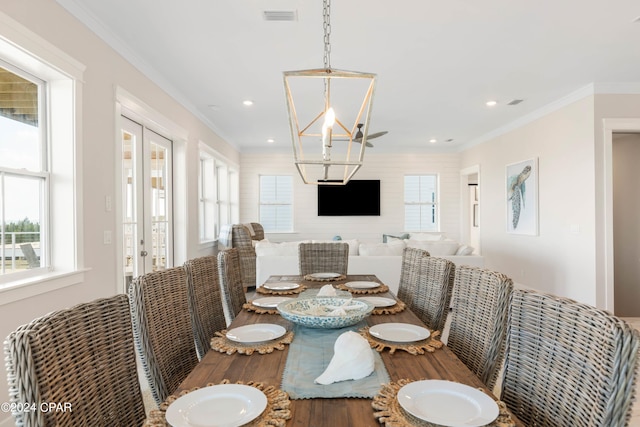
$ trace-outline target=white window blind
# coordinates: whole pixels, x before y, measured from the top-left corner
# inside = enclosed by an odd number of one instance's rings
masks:
[[[293,231],[293,180],[292,176],[270,175],[260,176],[260,196],[259,215],[260,221],[266,232],[288,232]]]
[[[405,219],[405,231],[436,231],[439,229],[438,208],[437,179],[437,175],[409,175],[405,176],[404,189]]]

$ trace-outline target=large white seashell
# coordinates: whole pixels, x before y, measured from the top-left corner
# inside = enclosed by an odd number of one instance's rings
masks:
[[[337,293],[335,288],[330,284],[329,284],[322,286],[322,287],[317,294],[317,296],[321,297],[330,296],[336,296]]]
[[[334,355],[326,369],[319,377],[314,380],[315,383],[326,385],[336,382],[348,380],[357,380],[366,377],[372,373],[374,369],[374,354],[367,340],[357,333],[353,331],[349,331],[340,335],[337,339],[334,345]]]

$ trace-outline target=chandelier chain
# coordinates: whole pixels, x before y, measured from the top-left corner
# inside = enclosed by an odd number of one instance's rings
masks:
[[[330,37],[331,33],[330,12],[331,7],[330,0],[323,0],[323,18],[324,40],[324,66],[327,71],[331,68],[330,57],[331,52]]]

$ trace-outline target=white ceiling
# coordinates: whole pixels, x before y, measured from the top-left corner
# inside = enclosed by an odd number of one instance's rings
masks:
[[[378,79],[369,133],[386,130],[390,133],[372,141],[378,151],[455,150],[483,141],[487,137],[588,86],[613,88],[622,92],[640,87],[640,32],[640,3],[636,0],[393,0],[333,0],[331,8],[331,64],[333,68],[377,73]],[[287,148],[291,146],[283,86],[282,71],[323,67],[322,0],[56,0],[197,115],[205,120],[218,134],[243,151]],[[263,19],[264,10],[297,11],[295,22],[268,22]],[[505,105],[514,98],[525,100],[517,106]],[[499,101],[494,108],[484,106],[487,100]],[[252,107],[242,105],[244,99],[255,101]],[[428,143],[434,137],[439,143]]]

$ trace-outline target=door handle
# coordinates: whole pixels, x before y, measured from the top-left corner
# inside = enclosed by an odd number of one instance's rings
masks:
[[[148,253],[146,250],[142,250],[140,253],[140,256],[145,257],[149,254]]]

